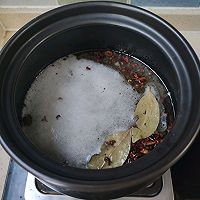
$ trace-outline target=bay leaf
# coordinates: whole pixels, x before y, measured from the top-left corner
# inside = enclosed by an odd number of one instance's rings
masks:
[[[131,140],[131,129],[124,131],[110,135],[107,136],[105,141],[106,141],[101,147],[101,152],[92,156],[88,164],[88,168],[93,169],[101,169],[118,167],[122,165],[124,165],[123,164],[127,158],[130,150]],[[110,141],[114,141],[114,144],[112,145],[108,145],[105,143]]]
[[[160,114],[159,105],[155,97],[151,91],[151,88],[148,86],[144,95],[137,104],[136,109],[134,114],[138,117],[138,120],[136,122],[137,128],[141,130],[142,132],[142,133],[141,137],[144,138],[148,137],[152,134],[154,133],[158,126],[160,118]]]
[[[101,147],[101,152],[92,156],[88,164],[88,168],[93,169],[101,169],[118,167],[124,164],[128,156],[130,150],[131,140],[133,144],[140,139],[148,137],[157,129],[159,123],[160,117],[160,112],[158,103],[155,97],[151,91],[150,87],[147,87],[146,91],[144,95],[140,100],[136,106],[135,115],[138,119],[136,122],[137,127],[132,127],[131,129],[117,133],[107,136],[105,142]],[[108,145],[105,143],[110,141],[114,141],[113,145]]]
[[[133,143],[134,143],[143,138],[143,133],[140,129],[136,128],[131,128],[130,131],[132,142]]]

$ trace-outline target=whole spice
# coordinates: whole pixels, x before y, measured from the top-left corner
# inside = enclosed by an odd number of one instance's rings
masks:
[[[146,149],[144,148],[141,150],[139,151],[144,154],[148,154],[150,152]]]
[[[144,72],[144,67],[141,67],[140,70],[142,72]]]
[[[156,141],[149,141],[145,142],[145,145],[147,146],[156,144]]]
[[[45,115],[44,115],[42,119],[41,120],[41,121],[48,122],[48,121]]]
[[[139,65],[136,63],[131,64],[132,67],[137,67]]]
[[[109,57],[113,56],[113,52],[111,51],[105,51],[105,55],[108,57]]]
[[[134,87],[136,90],[140,88],[140,85],[139,84],[135,84]]]
[[[109,157],[105,157],[104,160],[108,165],[109,167],[111,164],[112,163],[110,158]]]
[[[134,143],[131,143],[131,149],[127,159],[125,163],[131,163],[135,161],[144,155],[148,154],[149,152],[150,151],[155,148],[155,146],[161,142],[163,137],[162,134],[161,134],[156,131],[155,132],[155,133],[148,137],[143,139],[141,139]]]
[[[105,144],[107,145],[111,145],[112,146],[117,142],[114,140],[109,140],[111,141],[106,141]]]
[[[127,63],[129,62],[128,56],[122,56],[122,60]]]
[[[87,66],[86,69],[87,70],[91,70],[91,68]]]
[[[56,117],[57,121],[60,117],[61,119],[61,115],[57,115]]]
[[[65,160],[60,164],[64,167],[67,167],[69,164],[67,160]]]

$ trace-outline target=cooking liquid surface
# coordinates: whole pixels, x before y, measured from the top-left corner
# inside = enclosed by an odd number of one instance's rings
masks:
[[[160,138],[157,137],[158,142],[148,147],[148,151],[154,148],[162,139],[169,130],[170,123],[168,119],[172,116],[172,106],[167,89],[153,71],[143,63],[137,59],[117,52],[109,51],[93,51],[91,52],[84,52],[69,56],[59,59],[44,69],[38,76],[32,84],[26,95],[25,101],[25,105],[22,112],[23,120],[23,129],[25,134],[36,147],[55,161],[76,167],[85,168],[92,155],[99,153],[101,145],[105,142],[105,137],[109,134],[118,133],[116,132],[127,130],[135,124],[136,117],[134,115],[134,111],[139,100],[142,96],[148,84],[160,105],[161,119],[158,129]],[[137,142],[140,147],[132,145],[131,151],[135,151],[134,148],[138,151],[138,158],[145,154],[140,151],[142,140]],[[136,158],[130,154],[129,158],[127,159],[126,163],[133,162]],[[168,104],[167,108],[164,103],[167,98]],[[152,141],[157,140],[152,136]]]

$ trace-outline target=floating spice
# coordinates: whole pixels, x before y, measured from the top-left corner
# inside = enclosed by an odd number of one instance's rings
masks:
[[[108,145],[114,146],[113,145],[117,142],[114,140],[108,140],[110,141],[106,141],[105,144]]]
[[[137,105],[135,112],[135,115],[138,116],[138,120],[136,122],[137,127],[143,132],[143,137],[148,137],[150,133],[151,134],[154,133],[158,126],[160,118],[160,114],[159,105],[155,97],[152,93],[150,87],[148,86],[146,90],[145,94],[140,100]]]
[[[48,122],[48,121],[45,115],[44,115],[42,119],[41,120],[41,121]]]
[[[86,69],[87,70],[91,70],[91,68],[87,66]]]
[[[113,52],[111,51],[105,51],[105,55],[108,57],[112,57],[113,56]]]
[[[57,121],[60,117],[61,119],[61,115],[57,115],[56,117]]]

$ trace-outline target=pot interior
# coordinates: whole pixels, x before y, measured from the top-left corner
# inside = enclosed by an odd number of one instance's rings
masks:
[[[172,62],[170,58],[165,51],[164,43],[162,47],[158,42],[153,39],[154,35],[145,35],[141,32],[136,30],[131,31],[127,28],[123,28],[119,26],[107,25],[89,25],[75,28],[57,33],[47,38],[43,41],[36,45],[34,47],[24,61],[19,72],[16,82],[15,89],[15,106],[17,109],[18,118],[21,124],[22,109],[25,96],[27,91],[30,87],[31,84],[39,73],[47,66],[59,58],[71,54],[83,51],[93,50],[110,49],[119,51],[123,51],[140,59],[152,68],[161,78],[167,86],[172,96],[173,102],[177,107],[177,102],[179,102],[179,88],[180,86],[178,80],[179,78],[174,67],[177,63]],[[38,36],[37,37],[28,42],[34,44]]]

